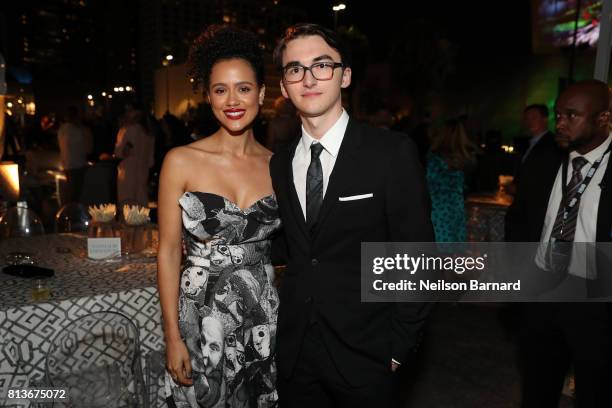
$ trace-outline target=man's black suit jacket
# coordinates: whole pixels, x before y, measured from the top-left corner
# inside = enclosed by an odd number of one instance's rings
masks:
[[[405,363],[418,343],[421,330],[430,307],[421,303],[361,303],[360,276],[361,242],[430,242],[434,239],[423,172],[414,143],[405,135],[367,126],[350,119],[329,182],[316,226],[309,232],[293,182],[292,160],[299,139],[273,156],[270,165],[272,180],[284,228],[287,267],[280,292],[276,355],[280,375],[290,378],[300,351],[303,337],[313,318],[317,321],[323,340],[338,369],[349,384],[357,386],[390,371],[391,359]],[[371,198],[339,202],[339,197],[354,196],[373,193]]]
[[[537,142],[529,152],[523,161],[523,165],[524,164],[531,160],[530,158],[537,157],[544,152],[552,150],[559,150],[559,149],[555,141],[555,135],[552,131],[547,131]]]
[[[519,160],[514,176],[514,182],[517,186],[524,169],[522,168],[529,167],[531,172],[536,171],[542,166],[549,165],[545,162],[541,163],[539,158],[543,155],[556,152],[562,154],[555,141],[555,134],[549,131],[538,140],[538,141],[524,159]]]

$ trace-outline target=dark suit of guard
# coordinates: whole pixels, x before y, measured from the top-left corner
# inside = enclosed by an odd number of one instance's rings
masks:
[[[578,407],[595,407],[612,406],[612,397],[612,312],[609,303],[591,303],[569,302],[565,303],[526,303],[516,310],[521,312],[521,327],[519,335],[523,377],[523,407],[558,407],[561,390],[567,372],[571,365],[576,375]],[[560,167],[569,155],[558,148],[551,137],[548,142],[534,148],[521,167],[516,196],[506,215],[505,226],[506,241],[523,242],[540,242],[550,196]],[[612,220],[612,166],[609,159],[607,168],[599,168],[606,172],[600,185],[593,184],[588,187],[601,189],[596,226],[596,242],[611,242]],[[586,283],[589,293],[595,295],[610,296],[610,261],[597,257],[598,274],[603,276],[597,280]]]

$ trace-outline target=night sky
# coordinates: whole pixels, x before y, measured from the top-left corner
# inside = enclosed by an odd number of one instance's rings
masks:
[[[520,0],[497,2],[479,0],[473,1],[396,1],[380,0],[374,1],[344,1],[347,7],[344,11],[339,12],[338,25],[354,25],[367,36],[372,44],[376,44],[376,48],[384,50],[386,45],[395,36],[419,22],[424,23],[433,32],[445,37],[460,47],[463,55],[476,56],[483,53],[500,52],[513,55],[528,54],[531,48],[531,34],[530,1]],[[307,10],[313,20],[333,27],[333,14],[332,7],[336,2],[325,0],[317,0],[305,2],[300,0],[286,0],[283,4],[291,4]]]
[[[529,93],[533,87],[526,77],[516,74],[520,69],[534,71],[527,63],[540,57],[531,55],[531,4],[530,0],[494,1],[476,0],[462,1],[402,0],[398,1],[382,0],[371,1],[345,0],[346,9],[338,13],[338,28],[353,26],[367,38],[367,45],[357,47],[362,64],[354,70],[356,82],[366,76],[376,79],[376,74],[368,73],[368,68],[380,62],[389,62],[388,66],[400,71],[389,84],[367,83],[383,98],[392,91],[423,94],[430,89],[467,98],[476,94],[474,87],[480,87],[480,93],[499,101],[517,88],[516,84],[525,84],[526,89],[520,98],[508,102],[508,106],[526,103],[532,99]],[[151,78],[145,88],[143,71],[150,73],[158,68],[163,49],[150,51],[142,47],[137,27],[139,23],[137,1],[131,2],[92,0],[92,31],[101,44],[95,47],[88,46],[89,55],[74,51],[75,58],[66,58],[55,70],[46,62],[35,72],[37,97],[51,105],[58,102],[44,97],[70,94],[74,98],[82,98],[91,92],[107,89],[118,83],[132,83],[139,89],[143,100],[148,101],[153,96]],[[303,11],[310,21],[333,27],[334,23],[333,0],[277,0],[281,5]],[[133,45],[138,62],[134,71],[126,70],[129,52]],[[450,50],[448,59],[443,52],[432,56],[441,41],[447,43]],[[551,91],[541,92],[532,98],[549,101],[555,95],[550,84]],[[560,68],[560,73],[552,72],[546,82],[555,85],[566,68]],[[430,59],[446,70],[441,81],[427,76],[436,76],[436,68]],[[183,31],[177,30],[180,42],[187,49],[190,39]],[[27,4],[43,4],[41,0],[27,0]],[[158,53],[151,61],[145,60],[146,55]],[[0,6],[0,11],[9,4],[18,8],[16,2]],[[274,39],[282,33],[268,32]],[[180,63],[185,60],[178,55],[176,62]],[[488,104],[480,95],[476,99]],[[119,15],[124,19],[120,22],[115,22]],[[173,2],[162,3],[171,8]],[[84,67],[75,70],[76,63]],[[148,89],[149,93],[142,94],[142,89]],[[124,71],[114,68],[124,66]],[[502,89],[506,83],[510,88]]]

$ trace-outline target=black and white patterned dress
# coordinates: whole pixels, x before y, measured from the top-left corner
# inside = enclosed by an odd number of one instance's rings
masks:
[[[272,286],[274,271],[270,261],[271,236],[280,228],[277,202],[273,195],[263,197],[246,209],[241,209],[233,202],[216,194],[200,192],[187,192],[178,200],[182,208],[183,236],[187,255],[181,276],[179,304],[179,328],[191,357],[193,387],[179,386],[166,374],[166,385],[178,408],[221,407],[269,407],[277,405],[276,374],[274,355],[278,301],[276,289]]]

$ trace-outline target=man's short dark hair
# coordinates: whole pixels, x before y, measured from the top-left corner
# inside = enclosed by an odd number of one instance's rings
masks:
[[[282,55],[285,50],[287,45],[289,42],[298,38],[309,36],[319,36],[332,48],[340,54],[341,61],[344,65],[344,67],[349,67],[351,64],[349,52],[336,32],[317,24],[309,23],[299,23],[288,28],[279,41],[273,53],[273,61],[279,71],[282,70]]]
[[[531,110],[535,110],[540,113],[540,115],[544,117],[544,118],[548,118],[549,114],[549,110],[547,106],[543,104],[530,104],[532,105],[528,105],[524,110],[524,114]]]

